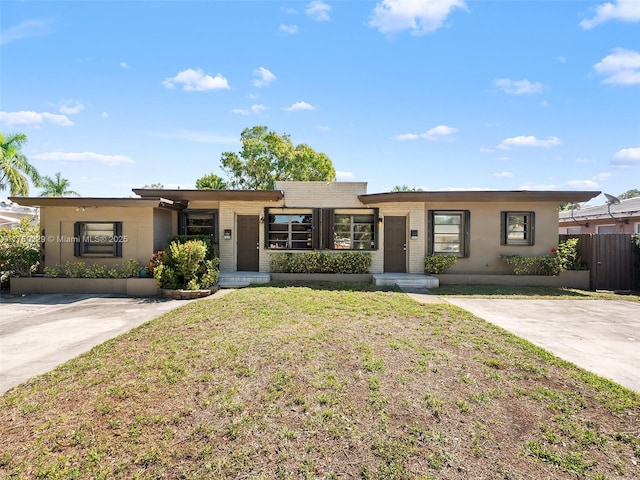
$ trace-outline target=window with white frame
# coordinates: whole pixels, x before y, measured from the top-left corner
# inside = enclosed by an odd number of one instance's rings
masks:
[[[122,244],[127,242],[127,238],[122,232],[122,222],[76,222],[74,225],[74,234],[75,238],[74,249],[74,256],[80,257],[84,256],[101,257],[122,257]]]
[[[639,234],[640,234],[640,222],[636,222],[634,226],[634,233]]]
[[[566,234],[580,234],[581,232],[581,227],[579,226],[577,227],[567,227],[566,230]]]
[[[508,212],[502,212],[501,224],[502,228],[501,235],[501,243],[504,245],[534,245],[534,234],[535,226],[534,224],[535,216],[534,212]]]
[[[276,249],[313,249],[313,217],[312,213],[297,213],[295,214],[268,214],[267,237],[267,243],[269,248]]]
[[[334,239],[333,249],[360,250],[371,250],[375,247],[374,238],[374,227],[375,220],[373,214],[342,214],[336,213],[334,216],[333,233]]]

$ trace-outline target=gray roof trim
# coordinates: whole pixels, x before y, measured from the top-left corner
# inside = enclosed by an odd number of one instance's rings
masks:
[[[522,191],[429,191],[393,192],[359,195],[360,201],[365,204],[411,202],[519,202],[536,201],[555,202],[559,204],[570,202],[582,202],[587,201],[599,195],[600,191]]]
[[[162,197],[178,201],[258,201],[279,201],[284,197],[284,193],[280,190],[189,190],[145,189],[133,189],[133,192],[143,198],[154,197]]]
[[[83,207],[87,208],[94,207],[159,207],[177,209],[181,209],[185,207],[169,199],[157,197],[153,198],[115,198],[93,197],[8,197],[13,201],[23,205],[38,207],[49,206],[78,207]]]

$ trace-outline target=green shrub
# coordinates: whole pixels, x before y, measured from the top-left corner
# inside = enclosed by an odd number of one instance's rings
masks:
[[[206,247],[206,259],[213,260],[219,256],[216,240],[212,236],[208,235],[170,235],[167,240],[167,244],[178,243],[185,243],[189,241],[198,240],[204,243]]]
[[[44,275],[48,277],[91,278],[134,278],[139,276],[139,272],[142,267],[138,261],[134,259],[129,259],[125,265],[114,265],[110,266],[101,264],[87,264],[83,261],[70,262],[68,261],[63,264],[58,264],[44,268]]]
[[[155,253],[146,269],[152,269],[154,277],[161,288],[196,290],[203,288],[209,288],[217,282],[219,277],[219,258],[207,259],[207,246],[202,240],[189,240],[185,242],[172,242],[166,251]]]
[[[13,229],[6,229],[0,228],[0,277],[3,282],[11,276],[30,276],[37,268],[40,258],[40,244],[39,227],[30,223],[27,219],[22,219],[17,227]]]
[[[437,274],[443,273],[457,262],[457,257],[453,255],[432,254],[425,257],[424,264],[426,273],[430,273]]]
[[[572,238],[560,243],[557,249],[553,248],[550,255],[536,256],[506,255],[501,255],[502,260],[513,268],[513,273],[517,275],[543,275],[552,276],[559,275],[562,271],[571,270],[584,270],[586,266],[583,261],[579,258],[577,249],[578,239]]]
[[[291,253],[284,253],[272,254],[270,260],[270,271],[276,273],[335,273],[358,274],[367,273],[371,267],[372,259],[370,252],[326,252],[315,251],[311,252]]]

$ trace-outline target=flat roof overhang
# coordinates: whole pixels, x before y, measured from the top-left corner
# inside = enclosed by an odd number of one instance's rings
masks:
[[[413,202],[525,202],[538,201],[563,203],[572,202],[585,202],[595,197],[602,192],[595,191],[489,191],[480,190],[476,191],[427,191],[393,192],[359,195],[359,200],[364,204]]]
[[[161,197],[183,202],[197,201],[279,201],[284,197],[284,193],[280,190],[188,190],[144,189],[133,189],[133,192],[143,198],[152,197]]]
[[[86,208],[101,207],[122,207],[126,208],[147,207],[156,207],[180,210],[186,208],[186,205],[170,199],[160,197],[150,198],[115,198],[93,197],[9,197],[10,200],[24,206],[42,207],[49,206],[72,207]]]

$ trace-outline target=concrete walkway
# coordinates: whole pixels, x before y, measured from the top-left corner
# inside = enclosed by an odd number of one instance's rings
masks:
[[[607,300],[523,299],[503,299],[450,297],[442,298],[423,292],[406,292],[413,298],[424,303],[445,302],[458,306],[489,322],[494,324],[551,352],[557,356],[587,370],[614,381],[640,393],[640,304],[635,302]]]

